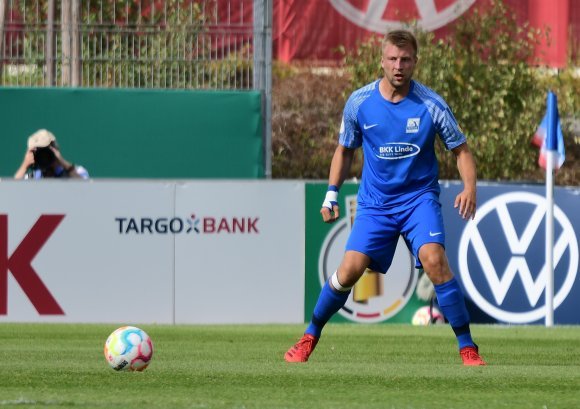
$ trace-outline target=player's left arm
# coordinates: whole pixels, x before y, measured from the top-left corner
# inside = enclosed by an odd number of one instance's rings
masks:
[[[475,160],[468,146],[467,142],[466,142],[452,149],[457,161],[457,167],[464,186],[464,190],[455,197],[454,208],[458,208],[460,215],[465,219],[474,218],[476,209],[476,182],[477,176]]]

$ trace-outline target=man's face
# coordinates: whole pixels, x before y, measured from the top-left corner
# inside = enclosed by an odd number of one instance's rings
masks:
[[[384,47],[381,62],[385,77],[392,86],[397,89],[407,86],[410,82],[412,78],[417,61],[417,58],[412,46],[410,45],[400,48],[393,44],[387,42]]]

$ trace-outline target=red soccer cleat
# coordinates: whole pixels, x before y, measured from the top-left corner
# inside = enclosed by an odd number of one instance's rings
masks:
[[[302,338],[293,346],[286,352],[284,357],[287,362],[307,362],[310,355],[314,349],[318,342],[319,338],[309,334],[304,334]]]
[[[460,355],[463,361],[463,366],[482,366],[487,364],[481,357],[478,352],[478,348],[476,344],[475,346],[471,346],[465,347],[460,350]]]

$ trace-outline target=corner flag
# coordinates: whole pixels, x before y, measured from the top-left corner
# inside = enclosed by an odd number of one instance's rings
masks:
[[[546,169],[547,163],[547,151],[556,151],[557,155],[553,165],[553,169],[559,169],[565,161],[565,152],[563,136],[559,119],[556,94],[549,90],[547,100],[547,106],[546,113],[534,135],[532,141],[533,144],[540,148],[540,154],[538,162],[543,169]]]
[[[564,162],[565,156],[563,137],[559,120],[556,95],[549,90],[547,100],[547,106],[546,113],[533,139],[533,143],[540,148],[539,164],[546,170],[546,205],[545,266],[547,277],[545,291],[546,310],[545,321],[545,326],[550,327],[554,325],[554,212],[553,171],[560,168]]]

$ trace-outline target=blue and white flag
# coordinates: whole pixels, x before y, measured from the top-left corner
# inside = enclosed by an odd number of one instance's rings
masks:
[[[549,90],[547,100],[547,108],[546,113],[532,140],[533,144],[540,148],[540,153],[538,162],[541,167],[546,169],[546,151],[556,151],[557,155],[554,162],[554,169],[559,169],[563,164],[565,160],[565,150],[563,136],[559,119],[556,94]]]

